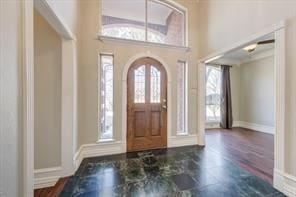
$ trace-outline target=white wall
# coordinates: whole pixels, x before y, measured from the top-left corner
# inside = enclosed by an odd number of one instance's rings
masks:
[[[79,1],[81,0],[63,0],[65,1],[59,0],[48,0],[48,1],[53,8],[56,13],[65,23],[70,30],[71,31],[75,34],[77,33],[78,29],[78,25],[79,17],[78,19],[79,13]]]
[[[35,144],[35,169],[39,169],[52,167],[61,166],[61,52],[62,54],[61,45],[61,41],[60,37],[41,15],[35,9],[34,14],[34,57],[35,89],[35,132],[34,136]]]
[[[245,122],[274,127],[274,107],[275,103],[274,80],[274,56],[242,64],[240,68],[240,93],[239,95],[240,99],[239,120]]]
[[[286,117],[285,146],[286,150],[285,171],[289,174],[296,176],[296,153],[292,150],[296,150],[296,120],[296,80],[295,76],[296,72],[296,58],[295,54],[296,48],[296,41],[295,37],[296,33],[296,1],[283,1],[265,0],[259,1],[239,0],[235,1],[227,0],[209,0],[211,1],[201,0],[199,6],[199,11],[200,27],[199,25],[200,35],[200,57],[203,57],[224,47],[231,45],[236,42],[260,31],[264,28],[285,19],[289,18],[286,36],[286,91]]]
[[[21,32],[22,28],[23,19],[21,14],[22,6],[17,0],[13,0],[9,1],[0,1],[0,79],[0,197],[13,197],[22,196],[22,168],[23,164],[22,159],[22,142],[21,117],[22,97],[21,90],[22,84],[20,79],[22,66],[22,45],[23,41]]]

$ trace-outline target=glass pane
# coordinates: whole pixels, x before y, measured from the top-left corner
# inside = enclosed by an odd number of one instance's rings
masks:
[[[161,91],[160,93],[161,81],[161,74],[159,70],[156,67],[152,66],[151,65],[150,78],[150,102],[153,103],[160,103]]]
[[[146,69],[145,65],[143,65],[134,70],[134,103],[145,103],[145,67]]]
[[[100,120],[101,130],[100,134],[101,134],[100,138],[103,139],[111,139],[113,136],[113,56],[107,55],[102,55],[101,58],[101,69],[100,71],[101,75],[100,82],[101,86],[100,93],[100,99],[101,105],[100,103],[101,108],[100,111],[101,115]]]
[[[185,119],[186,113],[185,115],[186,103],[186,62],[178,62],[177,65],[177,132],[178,134],[182,134],[186,132],[185,123]]]
[[[220,98],[221,78],[221,70],[219,67],[207,66],[206,69],[206,121],[211,122],[219,122],[220,120]]]
[[[102,22],[101,20],[102,26],[102,35],[107,36],[134,40],[145,41],[145,0],[102,0]]]
[[[148,0],[147,5],[147,21],[148,25],[147,26],[148,30],[147,35],[147,40],[150,42],[163,43],[172,45],[183,46],[184,44],[184,26],[185,28],[184,21],[185,17],[183,12],[171,6],[169,6],[161,2],[154,1],[152,0]]]

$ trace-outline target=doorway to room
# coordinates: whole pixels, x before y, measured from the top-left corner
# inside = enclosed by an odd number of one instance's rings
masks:
[[[252,173],[264,179],[272,184],[273,180],[274,158],[274,153],[275,113],[275,62],[274,58],[275,50],[275,38],[273,33],[259,38],[236,49],[225,53],[221,56],[210,61],[206,61],[205,78],[205,87],[206,93],[205,104],[206,114],[205,118],[206,138],[207,146],[214,150],[224,157],[245,168]]]
[[[165,69],[160,62],[152,58],[145,57],[137,60],[132,64],[128,71],[127,92],[127,151],[131,152],[132,151],[160,148],[167,146],[167,74]]]

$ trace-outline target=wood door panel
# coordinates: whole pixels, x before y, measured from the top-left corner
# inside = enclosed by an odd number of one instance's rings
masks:
[[[137,138],[138,137],[145,137],[146,133],[146,111],[134,111],[134,117],[133,124],[134,122],[133,132],[134,130],[133,134],[133,137]]]
[[[128,93],[127,118],[127,151],[133,151],[149,149],[166,147],[167,143],[167,113],[166,109],[167,93],[167,76],[164,67],[157,61],[151,58],[142,58],[135,61],[131,66],[128,72],[128,84],[127,89]],[[145,102],[138,102],[138,98],[139,89],[136,90],[137,97],[134,95],[136,86],[138,88],[143,88],[140,90],[142,98],[145,98]],[[141,69],[141,73],[139,75],[139,68]],[[144,65],[146,69],[142,69]]]
[[[150,120],[151,134],[153,136],[161,136],[161,112],[159,111],[151,111],[151,122]]]

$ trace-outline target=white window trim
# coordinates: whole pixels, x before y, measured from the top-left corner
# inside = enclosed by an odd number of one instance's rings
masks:
[[[190,52],[191,50],[191,48],[190,47],[180,46],[166,44],[160,43],[156,43],[147,41],[143,41],[127,39],[114,37],[99,35],[98,38],[99,41],[106,43],[119,43],[132,44],[139,45],[143,46],[143,45],[147,46],[158,47],[162,48],[173,49],[185,52]]]
[[[181,5],[173,0],[150,0],[167,6],[168,6],[181,12],[183,12],[184,16],[184,36],[183,40],[184,44],[183,46],[174,45],[159,43],[149,42],[147,39],[147,4],[148,0],[145,0],[145,41],[132,40],[130,39],[119,38],[107,36],[102,35],[102,23],[101,25],[102,17],[102,1],[100,1],[100,5],[99,24],[99,30],[98,39],[101,41],[110,41],[117,42],[132,43],[144,45],[146,44],[149,46],[163,47],[165,48],[176,49],[188,52],[189,51],[191,51],[191,49],[188,45],[188,9],[184,6]]]
[[[101,65],[101,57],[104,56],[112,56],[113,60],[113,79],[114,77],[115,70],[114,67],[114,55],[111,53],[99,53],[98,58],[99,56],[98,61],[99,65],[98,66],[98,74],[97,72],[98,78],[98,118],[98,136],[97,143],[102,143],[111,142],[115,141],[114,136],[114,115],[113,117],[112,124],[113,128],[112,133],[112,138],[106,139],[102,139],[101,136]],[[113,114],[114,112],[114,78],[113,80]]]
[[[177,129],[176,136],[185,136],[189,135],[188,128],[188,65],[187,61],[178,60],[177,63],[181,63],[184,64],[185,68],[184,77],[184,103],[184,117],[184,131],[178,131]]]

